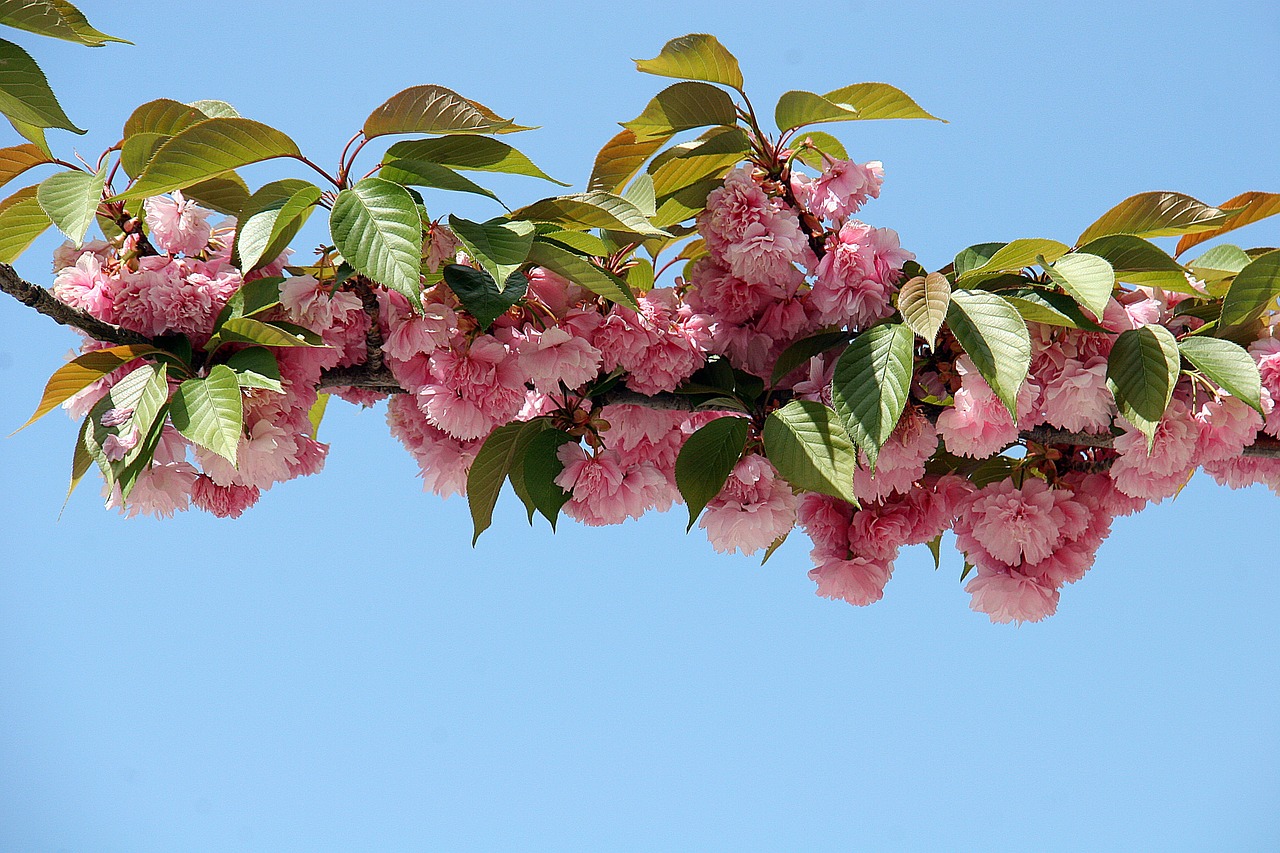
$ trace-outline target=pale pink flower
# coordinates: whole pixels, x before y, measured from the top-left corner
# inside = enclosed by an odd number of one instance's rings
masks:
[[[1027,622],[1038,622],[1056,612],[1059,596],[1057,590],[1015,570],[993,571],[979,567],[977,575],[967,584],[966,590],[972,594],[970,609],[989,615],[992,623]]]
[[[425,257],[426,266],[433,273],[437,272],[442,266],[455,262],[457,251],[463,245],[449,228],[438,222],[431,225],[427,245],[427,253]]]
[[[589,526],[617,524],[629,518],[639,518],[648,509],[655,506],[668,491],[666,480],[657,469],[649,465],[624,466],[616,452],[605,449],[590,453],[579,444],[567,443],[558,448],[558,457],[564,467],[554,482],[574,496],[563,507],[567,515]]]
[[[731,323],[745,323],[757,315],[773,301],[789,298],[793,290],[770,281],[753,279],[748,281],[736,276],[713,258],[708,257],[698,261],[691,270],[688,302],[693,309],[719,321]]]
[[[114,323],[114,300],[115,282],[104,270],[100,257],[91,251],[80,255],[74,265],[65,267],[56,276],[52,289],[55,297],[70,306],[87,312],[99,319]]]
[[[435,351],[430,358],[430,381],[418,391],[418,405],[430,423],[456,438],[466,440],[483,437],[494,427],[510,420],[520,411],[525,401],[525,376],[516,358],[502,342],[489,334],[476,338],[465,351],[449,348]]]
[[[238,518],[259,500],[261,493],[257,487],[240,485],[218,485],[209,476],[201,474],[195,480],[191,495],[191,504],[220,518]]]
[[[387,407],[387,421],[392,435],[401,442],[418,463],[425,490],[429,490],[443,497],[459,494],[465,494],[467,475],[483,440],[461,441],[429,424],[408,395],[393,395]]]
[[[835,160],[828,162],[820,177],[807,184],[805,205],[816,215],[837,222],[858,211],[869,198],[878,198],[884,178],[883,164],[878,161],[859,164],[846,160]]]
[[[1189,479],[1197,463],[1196,454],[1199,432],[1186,403],[1176,395],[1155,430],[1153,443],[1149,451],[1146,437],[1121,417],[1117,422],[1125,431],[1115,439],[1114,448],[1119,455],[1109,472],[1119,490],[1129,496],[1158,502],[1177,493]]]
[[[817,594],[828,599],[841,599],[855,606],[867,606],[881,599],[886,585],[892,573],[892,564],[874,560],[864,557],[857,556],[847,559],[831,558],[823,559],[807,574],[817,585]]]
[[[907,493],[925,473],[925,464],[937,449],[938,436],[934,426],[913,406],[908,406],[885,445],[880,449],[874,474],[868,468],[865,454],[859,454],[861,463],[854,476],[854,493],[864,503],[879,501],[895,493]]]
[[[836,236],[828,241],[827,250],[817,267],[817,279],[807,301],[815,309],[817,322],[824,324],[847,325],[865,328],[893,313],[891,297],[901,276],[902,266],[916,255],[900,248],[898,235],[890,229],[872,227],[857,221],[851,221],[842,227]]]
[[[780,478],[771,463],[759,454],[750,454],[739,460],[720,493],[707,505],[699,526],[707,531],[708,540],[717,551],[724,553],[740,552],[747,556],[765,548],[792,529],[795,523],[798,500],[790,486]]]
[[[573,335],[566,329],[553,326],[540,333],[533,329],[517,345],[521,367],[538,390],[547,393],[557,391],[561,383],[573,390],[599,375],[602,358],[601,353],[587,341]]]
[[[1003,404],[978,372],[967,355],[955,361],[955,367],[961,378],[961,386],[954,395],[954,405],[944,410],[938,417],[937,428],[948,450],[954,454],[976,458],[984,458],[999,452],[1017,440],[1018,428]],[[1027,382],[1020,394],[1020,403],[1023,394],[1035,392]]]
[[[1115,412],[1114,400],[1106,384],[1107,360],[1102,357],[1094,357],[1085,362],[1068,358],[1052,382],[1042,382],[1041,415],[1045,423],[1073,432],[1102,432],[1109,428]]]
[[[204,250],[208,244],[213,228],[207,221],[212,212],[199,207],[195,202],[185,199],[180,191],[174,190],[172,197],[160,196],[146,199],[144,206],[146,223],[157,246],[169,252],[195,255]]]
[[[761,221],[749,225],[739,239],[727,245],[723,251],[723,257],[733,275],[743,280],[779,287],[795,287],[804,277],[797,265],[809,268],[815,259],[794,212],[775,212]]]
[[[698,228],[713,255],[722,256],[730,245],[740,243],[749,227],[763,222],[777,210],[773,203],[754,179],[749,168],[743,165],[726,175],[723,186],[713,189],[707,196],[705,209],[697,221]]]
[[[128,499],[127,507],[121,509],[129,516],[146,515],[157,518],[171,518],[174,513],[187,510],[198,473],[193,466],[185,462],[154,463],[140,472]]]

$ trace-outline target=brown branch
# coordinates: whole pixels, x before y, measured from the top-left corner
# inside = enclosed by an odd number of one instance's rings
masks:
[[[78,329],[95,339],[116,344],[151,344],[151,340],[145,336],[99,320],[85,312],[74,308],[60,301],[45,288],[26,281],[19,276],[12,266],[0,263],[0,290],[12,296],[23,304],[63,325]]]

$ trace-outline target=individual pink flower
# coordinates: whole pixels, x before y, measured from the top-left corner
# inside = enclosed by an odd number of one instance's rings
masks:
[[[757,454],[750,454],[739,460],[720,493],[707,505],[699,526],[707,531],[708,540],[716,550],[722,553],[741,553],[749,555],[767,547],[791,530],[796,520],[797,499],[791,487],[780,478],[769,460]]]
[[[860,454],[861,463],[854,476],[854,492],[861,502],[869,503],[881,500],[895,493],[906,494],[925,473],[925,464],[937,449],[938,437],[934,426],[913,406],[908,406],[888,440],[880,450],[874,474],[868,469],[865,454]]]
[[[144,202],[145,219],[154,242],[161,248],[169,252],[194,255],[203,251],[209,242],[213,227],[207,221],[212,212],[198,207],[195,202],[185,199],[180,191],[175,190],[171,197],[161,196],[149,198]]]
[[[433,273],[437,272],[442,266],[455,262],[457,251],[461,248],[462,244],[450,229],[437,221],[431,225],[427,245],[427,253],[425,257],[426,266]]]
[[[696,262],[690,274],[690,289],[688,301],[692,308],[716,320],[737,324],[745,323],[754,318],[772,302],[789,297],[794,291],[778,284],[760,279],[745,280],[736,276],[727,268],[714,259],[707,257]]]
[[[827,251],[817,266],[817,278],[808,300],[816,313],[816,320],[823,324],[848,325],[865,328],[893,313],[891,297],[901,276],[902,266],[916,255],[900,248],[898,235],[890,229],[872,227],[857,221],[851,221],[842,227],[836,236],[828,241]]]
[[[1018,428],[1004,405],[977,371],[968,356],[962,356],[954,364],[961,377],[961,386],[954,395],[954,404],[938,416],[937,429],[949,451],[955,454],[976,458],[985,458],[1002,450],[1017,440]]]
[[[171,518],[175,512],[187,511],[198,474],[193,466],[185,462],[168,462],[149,465],[140,472],[129,496],[126,507],[121,508],[129,518],[144,515],[159,518]]]
[[[722,257],[730,245],[740,243],[749,227],[763,222],[775,212],[775,205],[752,176],[750,169],[744,166],[734,170],[727,175],[722,186],[712,190],[707,197],[704,211],[697,219],[698,228],[712,254]]]
[[[561,383],[572,390],[596,378],[599,373],[602,359],[601,352],[587,341],[563,328],[553,326],[541,332],[533,331],[517,343],[520,365],[536,389],[545,393],[557,391]]]
[[[114,323],[114,297],[115,283],[103,268],[101,258],[91,251],[80,255],[74,264],[63,268],[55,278],[52,290],[55,297],[70,306],[87,312],[99,319]]]
[[[1200,433],[1185,402],[1176,395],[1155,430],[1152,446],[1148,449],[1146,437],[1121,417],[1117,422],[1125,431],[1114,440],[1114,448],[1119,455],[1109,471],[1119,490],[1129,496],[1157,502],[1176,494],[1189,479],[1197,463],[1196,452]]]
[[[809,268],[814,259],[806,236],[800,227],[797,215],[790,211],[773,213],[762,220],[749,225],[740,238],[725,247],[722,255],[732,274],[740,279],[778,287],[795,287],[803,278],[803,273],[797,266]]]
[[[1060,593],[1056,590],[1015,570],[987,570],[979,567],[977,575],[967,584],[966,589],[972,596],[970,607],[975,611],[988,614],[992,623],[1027,622],[1039,622],[1056,611]]]
[[[430,358],[430,381],[418,391],[418,404],[430,423],[456,438],[466,440],[483,437],[494,427],[510,420],[519,412],[525,401],[525,376],[516,358],[502,342],[489,334],[475,338],[465,352],[452,348],[437,350]]]
[[[1103,432],[1109,428],[1115,411],[1114,399],[1106,384],[1107,360],[1102,357],[1094,357],[1085,362],[1069,358],[1051,382],[1042,382],[1041,413],[1044,422],[1056,427],[1073,432]]]
[[[443,497],[465,494],[467,475],[483,440],[461,441],[429,424],[409,395],[393,395],[387,407],[387,421],[392,435],[402,443],[418,463],[425,490],[429,490]]]
[[[611,370],[621,366],[629,375],[626,380],[629,388],[642,394],[653,394],[672,391],[704,364],[711,338],[708,319],[683,303],[672,288],[656,288],[637,298],[640,312],[616,304],[593,335],[592,344],[601,352],[603,369]]]
[[[878,161],[859,164],[846,160],[834,160],[828,162],[821,175],[807,185],[805,204],[812,213],[835,222],[839,222],[856,212],[871,198],[878,198],[884,178],[883,164]]]
[[[661,496],[667,493],[667,483],[659,471],[650,465],[624,466],[616,452],[604,449],[591,453],[576,443],[566,443],[559,448],[557,455],[564,467],[554,482],[562,488],[572,493],[572,499],[564,505],[566,515],[590,526],[618,524],[629,518],[640,518],[647,509],[656,506]]]
[[[191,495],[191,504],[220,518],[238,518],[259,500],[261,493],[257,487],[240,485],[217,485],[208,475],[201,474],[196,478]]]
[[[857,556],[846,559],[829,558],[823,560],[807,574],[817,585],[817,594],[828,599],[840,599],[856,606],[867,606],[881,599],[884,589],[892,573],[892,565],[864,557]]]
[[[1045,481],[1029,476],[1020,488],[1010,479],[990,484],[969,497],[962,506],[955,527],[958,547],[977,565],[994,566],[996,562],[1011,566],[1038,562],[1049,556],[1058,545],[1082,533],[1088,521],[1087,509],[1074,500],[1070,489],[1052,490]]]

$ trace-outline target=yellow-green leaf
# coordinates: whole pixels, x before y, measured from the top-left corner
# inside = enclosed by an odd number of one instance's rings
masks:
[[[711,34],[690,34],[667,41],[657,57],[646,60],[634,60],[639,71],[656,75],[688,80],[696,80],[725,85],[741,91],[744,83],[737,59]]]
[[[1077,240],[1078,245],[1110,234],[1127,234],[1140,237],[1176,236],[1211,231],[1226,222],[1235,212],[1218,209],[1182,193],[1163,191],[1136,194],[1126,199],[1111,209],[1086,229]]]
[[[302,156],[297,145],[284,133],[259,122],[242,118],[211,118],[189,126],[163,143],[153,154],[134,185],[116,199],[141,199],[181,189],[252,163],[274,158]]]

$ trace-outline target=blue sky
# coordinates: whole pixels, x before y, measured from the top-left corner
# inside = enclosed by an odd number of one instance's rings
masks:
[[[192,512],[171,522],[117,519],[86,483],[58,522],[75,429],[56,413],[0,446],[0,851],[337,850],[851,850],[1272,850],[1280,846],[1280,707],[1274,555],[1275,497],[1259,488],[1230,493],[1199,477],[1177,500],[1118,523],[1088,577],[1064,591],[1059,615],[1040,625],[997,627],[968,610],[953,549],[937,573],[925,548],[905,551],[882,603],[861,610],[813,596],[803,536],[794,538],[768,563],[716,555],[699,535],[685,537],[678,512],[608,529],[529,529],[508,495],[491,530],[473,551],[465,502],[422,495],[413,462],[387,433],[382,412],[333,405],[321,432],[334,448],[323,475],[278,486],[236,523]],[[1279,21],[1273,3],[871,4],[511,4],[331,3],[85,3],[81,6],[99,27],[137,42],[93,50],[14,35],[37,55],[86,138],[56,137],[87,156],[112,143],[132,106],[154,97],[221,98],[285,131],[327,164],[373,106],[407,84],[440,82],[539,129],[518,142],[549,173],[582,186],[596,148],[665,84],[630,67],[685,31],[714,31],[740,58],[753,99],[768,112],[779,93],[878,79],[901,86],[951,125],[911,122],[833,126],[857,159],[883,159],[889,180],[866,219],[893,227],[931,269],[970,243],[1026,237],[1072,238],[1109,205],[1139,190],[1178,189],[1216,203],[1246,189],[1280,190],[1276,157]],[[0,303],[0,432],[21,424],[74,337],[4,298]],[[516,178],[488,182],[510,202],[525,202],[554,189]],[[428,196],[432,213],[493,214],[487,202]],[[19,263],[27,278],[48,282],[48,238]],[[1268,222],[1239,235],[1247,245],[1280,245],[1280,225]],[[253,184],[294,172],[266,164],[244,172]]]

